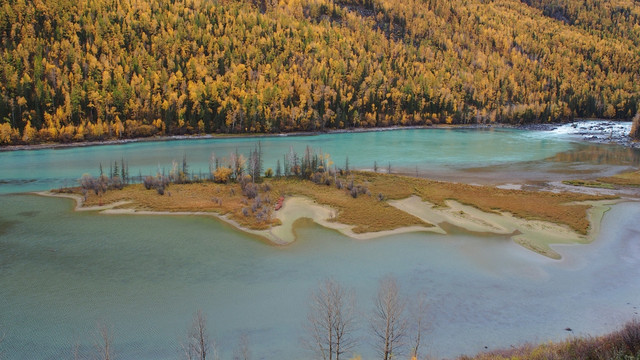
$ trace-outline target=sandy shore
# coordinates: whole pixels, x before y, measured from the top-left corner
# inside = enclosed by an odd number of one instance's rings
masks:
[[[605,212],[609,210],[610,206],[620,201],[611,200],[584,202],[593,206],[588,212],[588,218],[591,225],[588,235],[578,234],[567,226],[536,220],[529,220],[515,217],[506,212],[493,213],[485,212],[473,207],[461,204],[452,200],[446,200],[446,207],[439,207],[423,200],[417,196],[413,196],[406,199],[388,202],[393,206],[430,223],[435,224],[441,229],[440,224],[447,223],[465,229],[471,232],[510,235],[512,240],[522,246],[536,252],[554,259],[561,259],[560,255],[549,246],[553,244],[564,244],[591,243],[596,237],[600,228],[600,223]]]
[[[283,207],[274,214],[281,221],[281,225],[275,226],[267,230],[254,230],[244,227],[226,216],[211,212],[176,212],[139,210],[128,206],[132,202],[122,201],[102,206],[83,207],[83,199],[81,195],[47,192],[38,192],[37,195],[68,198],[76,201],[75,211],[95,211],[106,214],[151,215],[187,215],[212,216],[244,232],[261,237],[276,245],[287,245],[296,241],[294,223],[300,218],[308,218],[322,226],[336,230],[351,238],[363,240],[412,232],[426,232],[446,234],[443,224],[450,224],[474,233],[486,233],[510,236],[515,243],[540,254],[555,259],[560,259],[561,255],[552,249],[550,245],[557,244],[569,244],[590,243],[595,239],[599,231],[602,218],[611,205],[622,200],[608,200],[587,202],[593,207],[587,212],[591,226],[588,235],[578,234],[567,226],[543,221],[522,219],[505,212],[488,213],[452,200],[445,201],[446,206],[436,206],[415,196],[400,200],[389,201],[389,204],[426,222],[436,226],[431,227],[413,226],[378,232],[355,233],[352,226],[333,221],[337,215],[336,210],[304,197],[291,197],[285,200]]]

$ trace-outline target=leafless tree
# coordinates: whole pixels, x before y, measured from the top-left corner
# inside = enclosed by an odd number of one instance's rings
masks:
[[[339,360],[341,355],[353,349],[358,341],[354,338],[355,322],[355,305],[353,291],[345,289],[333,279],[327,279],[321,283],[318,289],[311,294],[310,309],[308,316],[308,325],[309,335],[308,346],[317,353],[318,357],[324,360]]]
[[[420,293],[412,300],[410,307],[410,316],[412,320],[412,326],[411,330],[413,334],[412,342],[411,357],[413,359],[419,359],[420,351],[423,344],[423,336],[429,329],[429,324],[427,320],[427,314],[428,306],[426,294]]]
[[[406,300],[399,293],[397,282],[393,277],[388,276],[381,279],[377,295],[375,299],[375,306],[373,315],[371,319],[371,330],[374,336],[374,346],[383,360],[389,360],[401,354],[408,328],[408,321],[405,314]]]
[[[193,323],[187,334],[187,340],[182,345],[184,353],[184,358],[188,360],[205,360],[211,351],[214,359],[217,359],[217,351],[214,342],[210,339],[206,325],[206,317],[199,309],[194,316]]]
[[[234,360],[249,360],[251,357],[250,349],[249,344],[249,339],[247,334],[243,333],[240,338],[238,346],[234,352]]]
[[[96,354],[96,358],[100,360],[109,360],[113,359],[112,347],[113,341],[113,337],[111,328],[105,324],[98,324],[97,337],[95,344]]]

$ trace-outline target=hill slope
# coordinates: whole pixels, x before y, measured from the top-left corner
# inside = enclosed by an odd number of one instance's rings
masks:
[[[500,1],[474,0],[258,0],[250,2],[202,0],[94,0],[78,2],[67,0],[3,0],[0,9],[0,144],[94,140],[162,134],[313,131],[338,128],[449,123],[557,121],[577,117],[631,118],[636,112],[640,97],[639,2],[614,0],[607,6],[589,6],[589,1],[559,0]]]

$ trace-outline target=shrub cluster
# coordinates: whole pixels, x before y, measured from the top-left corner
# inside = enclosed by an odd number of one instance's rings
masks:
[[[97,195],[104,194],[107,190],[116,189],[121,189],[124,187],[124,183],[119,176],[111,177],[111,178],[105,175],[102,175],[96,178],[88,174],[84,174],[80,180],[80,185],[84,193],[89,191],[93,191]]]
[[[563,342],[547,344],[536,346],[526,345],[514,349],[494,351],[472,357],[464,356],[458,360],[501,360],[505,359],[538,360],[571,360],[575,359],[594,360],[604,359],[619,360],[640,360],[640,320],[634,319],[626,324],[617,331],[607,335],[598,337],[573,338]]]
[[[146,176],[143,181],[143,185],[147,190],[154,189],[161,195],[164,195],[165,189],[169,186],[170,182],[170,178],[160,175],[154,177],[150,176]]]

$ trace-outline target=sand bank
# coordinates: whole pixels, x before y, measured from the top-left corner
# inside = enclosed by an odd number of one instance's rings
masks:
[[[401,210],[411,214],[425,221],[435,224],[441,229],[441,224],[448,223],[472,232],[511,235],[511,239],[518,244],[531,250],[554,259],[558,259],[562,257],[549,246],[553,244],[566,244],[589,243],[594,240],[600,229],[600,223],[605,212],[614,204],[619,201],[614,200],[592,201],[579,203],[593,206],[588,211],[588,218],[591,225],[587,235],[579,234],[567,226],[543,221],[518,218],[509,213],[503,212],[492,213],[482,211],[476,208],[451,200],[445,201],[447,207],[438,207],[431,203],[424,201],[419,196],[413,196],[402,200],[390,201],[389,204]]]
[[[362,240],[411,232],[430,232],[445,233],[441,229],[434,227],[412,226],[389,230],[374,232],[360,233],[356,233],[352,230],[355,226],[343,224],[335,221],[337,215],[337,211],[327,206],[321,205],[310,199],[303,197],[289,197],[284,203],[282,209],[277,212],[276,216],[282,223],[282,225],[273,227],[270,231],[273,235],[281,239],[286,242],[291,242],[295,241],[295,236],[293,230],[293,223],[300,218],[309,218],[320,225],[340,232],[349,237]]]

